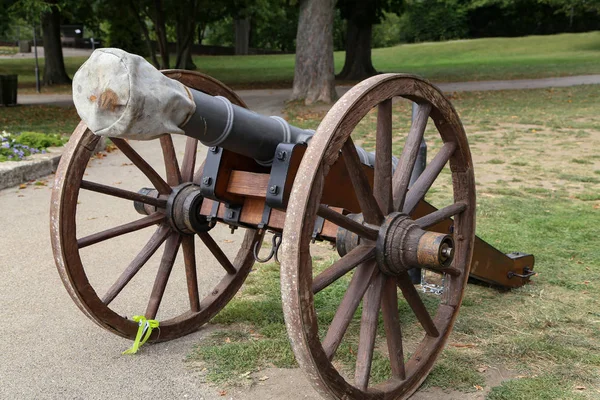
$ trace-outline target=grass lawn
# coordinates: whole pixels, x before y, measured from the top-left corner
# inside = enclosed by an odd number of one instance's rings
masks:
[[[460,93],[453,96],[453,102],[466,127],[474,159],[478,189],[477,234],[504,252],[521,251],[535,254],[537,276],[525,287],[507,292],[481,285],[468,285],[462,307],[449,343],[424,385],[465,392],[465,399],[471,399],[483,387],[489,400],[549,399],[598,399],[600,395],[600,260],[597,235],[600,218],[600,120],[597,115],[600,87],[582,86],[573,88],[518,91]],[[206,379],[222,385],[251,381],[253,372],[270,367],[294,367],[295,363],[287,339],[281,309],[278,265],[256,265],[243,290],[212,322],[222,325],[218,332],[199,343],[189,358],[206,367]],[[341,299],[349,277],[345,277],[315,297],[320,311],[320,323],[330,320]],[[356,350],[352,346],[358,335],[360,312],[359,308],[336,356],[339,365],[348,367],[348,375],[352,376]],[[288,106],[288,117],[293,123],[315,128],[326,111],[321,107],[309,108],[295,104]],[[420,340],[418,324],[403,299],[399,301],[405,344]],[[442,174],[427,197],[439,206],[449,204],[449,174]],[[405,133],[410,125],[410,104],[399,102],[394,104],[394,130]],[[372,145],[376,116],[373,112],[354,132],[364,147]],[[313,252],[315,268],[325,268],[336,258],[335,254],[317,243]],[[389,376],[389,366],[385,356],[377,350],[371,379],[377,381]],[[430,159],[440,146],[430,125],[426,133]],[[486,372],[495,369],[505,370],[503,382],[491,385],[486,379]],[[435,305],[437,299],[424,295],[426,304]],[[375,349],[386,349],[380,336]]]
[[[7,46],[0,46],[0,55],[10,55],[14,54],[18,52],[18,48],[17,47]]]
[[[496,38],[402,45],[383,49],[374,49],[372,55],[374,66],[382,72],[401,72],[418,74],[434,81],[465,81],[548,77],[600,73],[600,32],[546,36],[534,36],[519,38]],[[241,57],[229,56],[198,56],[194,58],[199,70],[236,88],[257,87],[290,86],[293,79],[294,67],[294,55],[262,55]],[[0,59],[0,74],[18,73],[20,86],[24,88],[32,88],[35,81],[33,59]],[[70,77],[86,59],[81,57],[64,59]],[[335,70],[340,72],[344,61],[344,52],[335,52]]]
[[[3,130],[13,133],[19,133],[25,131],[30,131],[44,133],[54,133],[70,135],[78,124],[80,120],[74,107],[66,107],[39,105],[28,106],[3,107],[0,112],[0,131]]]

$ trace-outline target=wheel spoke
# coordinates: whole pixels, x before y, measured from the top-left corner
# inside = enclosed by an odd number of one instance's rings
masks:
[[[355,248],[343,257],[338,260],[327,269],[314,278],[312,287],[313,293],[317,293],[327,287],[354,268],[358,265],[375,257],[375,248],[362,245]]]
[[[165,208],[167,204],[166,200],[148,196],[122,189],[90,181],[82,180],[80,184],[80,188],[91,191],[125,199],[140,202],[160,208]]]
[[[200,238],[206,246],[211,252],[226,271],[229,274],[236,274],[238,270],[236,270],[222,250],[210,235],[206,231],[198,234]]]
[[[114,299],[145,264],[167,238],[170,233],[170,229],[165,225],[160,225],[148,242],[120,276],[117,280],[109,289],[103,297],[102,302],[106,305],[110,304]]]
[[[185,267],[187,285],[191,311],[196,312],[200,312],[200,300],[199,296],[196,266],[195,247],[194,236],[187,236],[187,235],[182,238],[182,245]]]
[[[181,178],[183,182],[190,182],[193,178],[197,152],[198,140],[190,137],[188,137],[186,143],[184,156],[182,164],[181,173]]]
[[[160,142],[163,154],[165,165],[167,177],[167,181],[170,186],[175,186],[179,185],[182,181],[182,177],[180,172],[178,163],[171,135],[165,135],[160,137]]]
[[[146,318],[151,319],[155,319],[169,279],[181,241],[181,235],[177,233],[172,233],[166,241],[164,252],[159,267],[150,298],[145,314]]]
[[[465,202],[461,201],[451,205],[438,210],[432,213],[417,219],[415,222],[418,225],[423,229],[426,229],[435,225],[453,216],[461,213],[466,210],[467,206]]]
[[[156,171],[123,139],[111,138],[111,140],[119,150],[135,164],[150,181],[158,191],[160,194],[167,194],[171,193],[172,189]]]
[[[429,189],[454,152],[457,146],[455,142],[446,142],[433,159],[427,166],[423,172],[412,186],[407,195],[405,203],[402,212],[405,214],[410,215],[421,199],[423,199]]]
[[[393,177],[393,189],[394,209],[400,211],[403,209],[407,190],[419,150],[431,108],[431,104],[420,104],[413,122],[396,170]]]
[[[352,279],[337,311],[330,325],[327,333],[322,345],[326,355],[331,359],[338,348],[360,302],[366,291],[373,276],[377,269],[375,262],[370,262],[361,265],[356,271]]]
[[[393,203],[392,196],[392,100],[390,99],[379,104],[378,108],[377,117],[376,151],[375,156],[374,191],[374,195],[384,215],[388,215],[392,210]]]
[[[396,280],[394,277],[388,277],[384,286],[381,304],[390,362],[393,376],[403,380],[406,379],[403,350],[401,327],[398,312],[398,302]]]
[[[154,213],[150,215],[135,221],[134,221],[118,226],[78,239],[77,244],[79,249],[95,244],[99,242],[142,229],[156,224],[160,224],[165,218],[164,214],[160,213]]]
[[[377,240],[378,234],[379,234],[378,230],[371,228],[353,220],[323,205],[320,205],[317,213],[318,215],[335,224],[362,237],[372,240]]]
[[[380,272],[373,280],[366,293],[363,303],[363,307],[361,321],[361,326],[355,372],[355,385],[362,390],[366,390],[369,381],[376,335],[377,331],[378,319],[383,285],[385,281],[385,276]]]
[[[383,215],[372,193],[372,189],[368,179],[363,169],[363,165],[360,161],[355,147],[351,138],[348,138],[342,150],[344,161],[354,188],[356,196],[361,208],[365,221],[371,224],[380,224],[383,219]]]
[[[403,272],[398,278],[396,283],[401,290],[404,297],[427,334],[432,337],[438,337],[439,333],[436,326],[428,312],[412,282],[407,272]]]

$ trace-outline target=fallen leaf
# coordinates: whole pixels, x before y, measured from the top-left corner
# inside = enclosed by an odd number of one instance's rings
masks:
[[[486,366],[482,366],[478,368],[477,367],[477,371],[481,373],[483,373],[487,371],[488,367]]]
[[[246,372],[240,375],[240,377],[244,378],[249,377],[249,375],[252,373],[249,371],[247,372]]]
[[[226,390],[222,390],[218,392],[220,396],[224,396],[228,393],[227,392]]]
[[[19,189],[26,189],[27,187],[27,185],[25,184],[20,184],[19,187]]]
[[[225,340],[225,343],[231,343],[231,340],[228,336]]]
[[[479,385],[473,385],[476,390],[481,391],[483,390],[483,387]]]
[[[257,379],[260,381],[265,381],[270,378],[268,376],[264,376]]]

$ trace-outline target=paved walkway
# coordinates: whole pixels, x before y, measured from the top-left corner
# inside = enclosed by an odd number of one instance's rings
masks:
[[[581,85],[600,84],[600,74],[598,75],[585,75],[553,78],[535,79],[489,81],[458,82],[452,83],[438,83],[437,85],[445,92],[476,91],[508,90],[515,89],[533,89],[551,87],[564,87]],[[267,114],[274,115],[280,112],[291,93],[291,89],[262,89],[258,90],[241,90],[236,92],[250,103],[260,104]],[[48,94],[28,94],[18,96],[18,104],[51,104],[64,106],[73,105],[71,94],[56,95]],[[338,96],[341,96],[351,88],[351,86],[337,86]]]
[[[75,48],[63,47],[63,57],[89,57],[93,51],[90,49],[83,49]],[[0,59],[12,59],[35,58],[34,48],[32,45],[32,49],[30,53],[17,53],[9,55],[0,55]],[[38,58],[44,58],[44,50],[43,46],[37,46]]]

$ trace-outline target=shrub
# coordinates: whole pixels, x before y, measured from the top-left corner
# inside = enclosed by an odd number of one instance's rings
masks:
[[[30,155],[38,153],[44,153],[48,147],[55,146],[63,146],[68,140],[60,135],[46,134],[33,132],[24,132],[18,135],[3,131],[0,135],[0,162],[7,161],[18,161]]]
[[[467,8],[455,0],[413,0],[407,3],[406,11],[400,19],[400,38],[402,42],[416,42],[448,40],[466,38],[469,32],[467,13]]]

